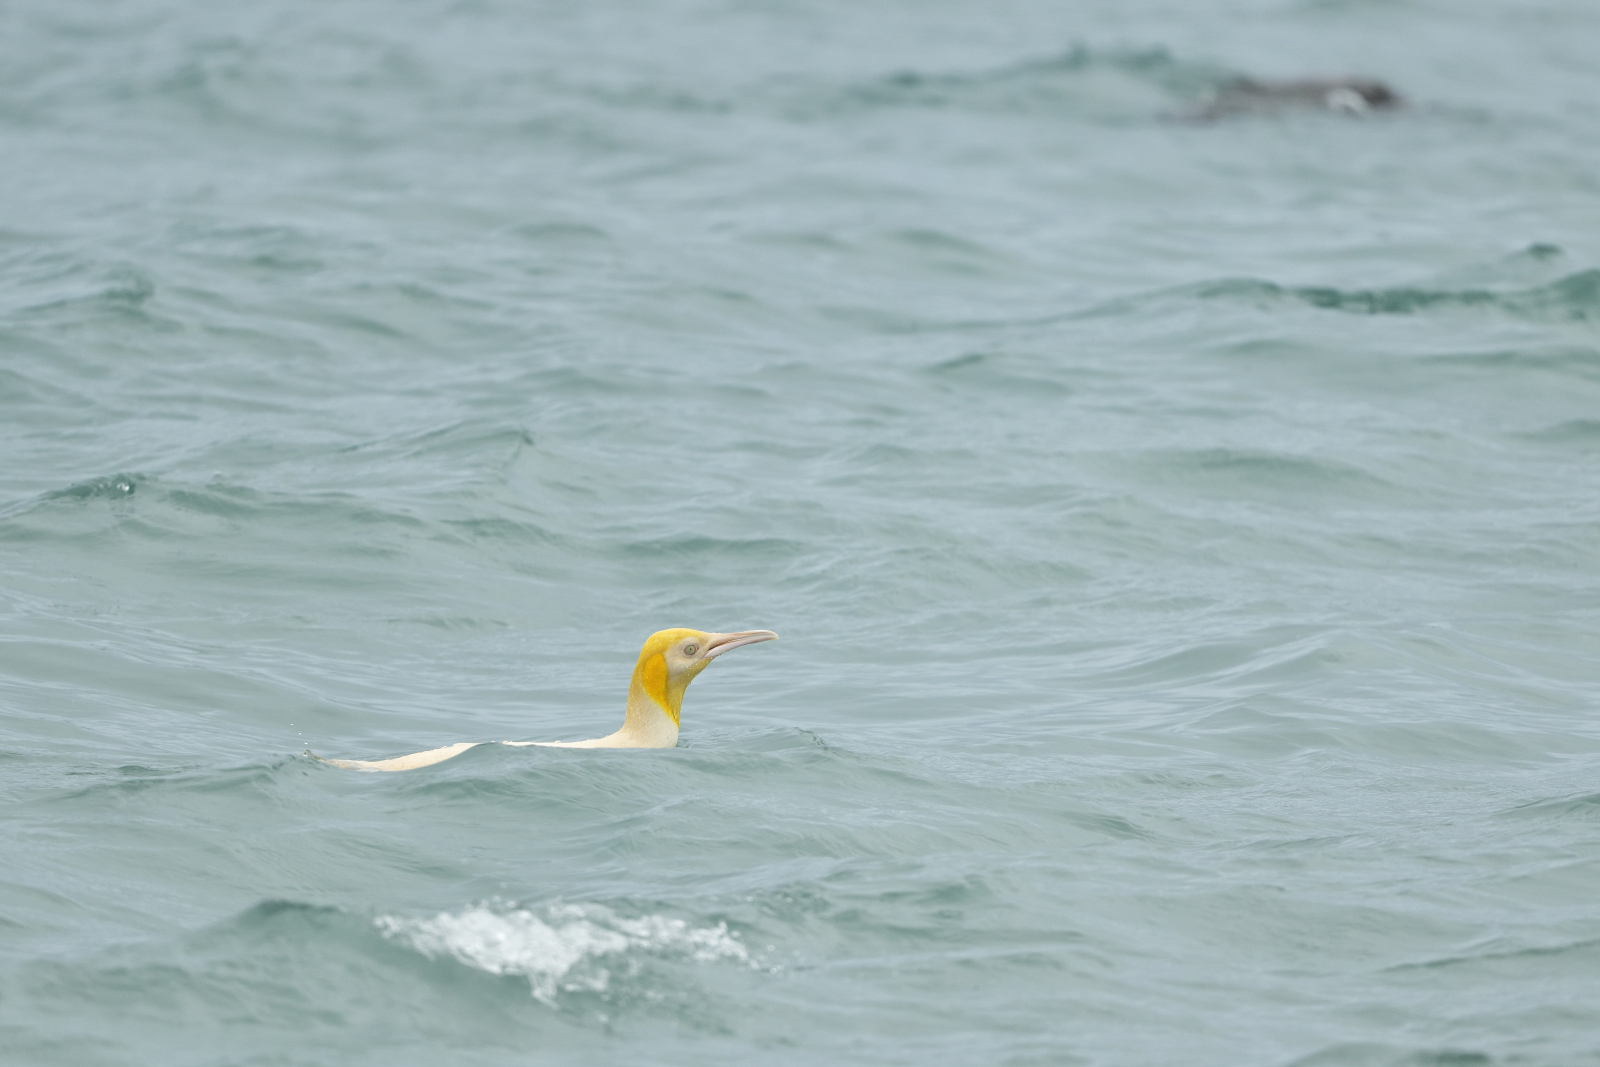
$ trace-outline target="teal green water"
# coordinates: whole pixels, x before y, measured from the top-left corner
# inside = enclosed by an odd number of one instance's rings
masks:
[[[1393,2],[589,3],[113,0],[0,9],[0,1060],[29,1065],[845,1064],[1564,1065],[1600,1060],[1600,11],[1586,3]],[[635,753],[489,748],[407,775],[341,772],[303,754],[379,758],[464,739],[582,739],[616,728],[636,649],[655,628],[777,630],[782,638],[721,658],[688,692],[679,749]],[[1409,106],[1363,119],[1298,110],[1186,121],[1230,77],[1382,76]]]

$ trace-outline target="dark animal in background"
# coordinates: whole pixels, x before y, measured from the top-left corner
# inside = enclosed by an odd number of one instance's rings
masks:
[[[1276,113],[1289,110],[1317,110],[1357,116],[1400,107],[1404,100],[1389,86],[1380,80],[1362,77],[1262,81],[1241,77],[1219,85],[1189,117],[1194,120],[1202,121],[1240,115]]]

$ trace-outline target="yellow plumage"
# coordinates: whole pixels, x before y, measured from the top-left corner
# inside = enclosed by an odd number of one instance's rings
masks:
[[[673,747],[677,744],[682,699],[689,684],[716,656],[741,645],[777,639],[776,633],[761,630],[732,633],[711,633],[675,627],[652,634],[643,644],[631,680],[624,722],[619,730],[604,737],[574,742],[500,742],[507,745],[588,748],[650,748]],[[428,766],[453,757],[480,743],[463,742],[398,757],[373,761],[316,758],[335,766],[366,771],[403,771]]]

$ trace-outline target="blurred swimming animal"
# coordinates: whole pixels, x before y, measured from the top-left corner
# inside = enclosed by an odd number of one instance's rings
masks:
[[[659,631],[646,639],[634,668],[622,728],[607,736],[577,742],[500,742],[506,745],[585,748],[660,748],[677,746],[681,703],[687,686],[713,659],[731,649],[748,644],[778,639],[776,632],[761,630],[730,633],[710,633],[689,629],[675,628]],[[401,771],[428,766],[453,757],[483,742],[464,742],[393,758],[373,761],[315,758],[335,766],[365,771]]]
[[[1358,116],[1381,110],[1393,110],[1403,105],[1403,98],[1384,82],[1366,76],[1318,79],[1273,80],[1263,81],[1242,77],[1222,84],[1188,117],[1198,120],[1210,120],[1237,115],[1273,113],[1289,110],[1318,110]]]

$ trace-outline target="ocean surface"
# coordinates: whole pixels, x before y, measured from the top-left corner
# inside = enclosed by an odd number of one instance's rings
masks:
[[[1600,9],[1590,0],[1236,0],[659,2],[63,0],[0,7],[0,1062],[19,1065],[1049,1065],[1231,1067],[1600,1064]],[[404,775],[351,773],[306,755],[375,759],[462,740],[587,738],[614,730],[642,639],[665,626],[780,632],[783,638],[722,657],[689,691],[677,750],[579,751],[489,746]],[[1234,80],[1362,74],[1386,80],[1406,106],[1361,116],[1293,106],[1206,115]]]

